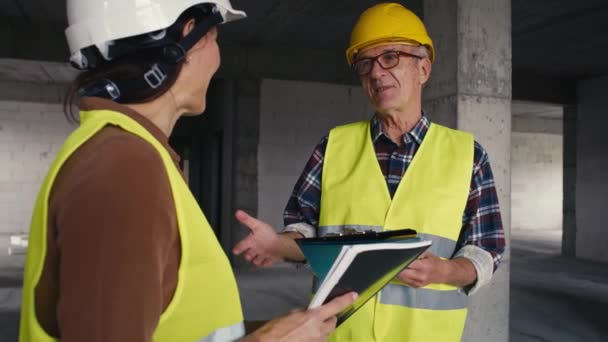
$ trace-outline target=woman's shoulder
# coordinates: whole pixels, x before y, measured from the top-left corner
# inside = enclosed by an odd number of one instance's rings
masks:
[[[74,167],[81,168],[89,168],[93,167],[103,169],[110,167],[123,165],[123,168],[145,170],[157,166],[162,166],[162,160],[157,150],[147,141],[116,126],[107,126],[101,130],[82,145],[78,149],[70,158],[66,164],[72,163]]]
[[[136,179],[138,183],[157,187],[168,186],[167,174],[159,152],[149,143],[141,138],[114,126],[106,126],[78,148],[61,167],[53,186],[53,193],[58,195],[70,193],[74,191],[83,191],[87,188],[96,188],[101,182],[108,191],[112,191],[113,184],[118,184],[117,179]]]

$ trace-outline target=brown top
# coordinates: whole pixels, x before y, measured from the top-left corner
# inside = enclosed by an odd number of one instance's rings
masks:
[[[159,154],[148,142],[115,126],[106,126],[80,147],[63,165],[54,183],[49,200],[47,250],[43,274],[36,288],[36,314],[45,331],[64,342],[151,341],[160,316],[170,301],[175,290],[180,256],[180,244],[174,204],[167,174]],[[168,137],[150,121],[129,108],[101,98],[84,98],[79,107],[84,110],[108,109],[123,113],[137,121],[167,148],[178,166],[179,158],[168,144]]]

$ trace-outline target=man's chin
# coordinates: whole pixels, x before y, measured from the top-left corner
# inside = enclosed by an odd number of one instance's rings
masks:
[[[383,113],[387,113],[397,108],[396,104],[394,102],[384,100],[386,101],[378,101],[374,103],[374,107],[377,113],[378,112]]]

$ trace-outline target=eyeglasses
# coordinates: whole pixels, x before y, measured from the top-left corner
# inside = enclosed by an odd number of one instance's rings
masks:
[[[373,68],[374,62],[378,61],[379,66],[386,70],[396,67],[399,63],[400,56],[410,57],[418,59],[423,59],[424,57],[402,51],[386,51],[374,57],[360,59],[354,62],[352,66],[355,71],[359,76],[363,76],[368,74],[371,70]]]

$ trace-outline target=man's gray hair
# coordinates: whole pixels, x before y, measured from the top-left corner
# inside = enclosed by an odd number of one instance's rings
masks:
[[[430,53],[428,47],[424,45],[420,45],[417,49],[418,50],[416,54],[421,57],[426,58],[430,58]]]

